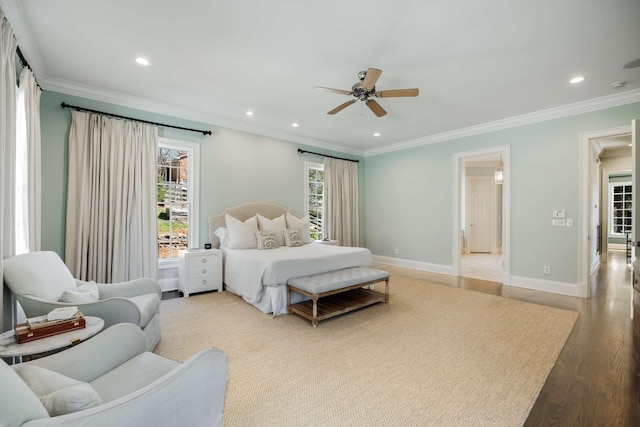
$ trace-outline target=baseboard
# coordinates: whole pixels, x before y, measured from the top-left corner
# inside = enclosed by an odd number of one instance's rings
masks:
[[[554,293],[564,295],[580,297],[583,293],[582,287],[577,284],[530,278],[526,277],[512,275],[510,286],[535,290]]]
[[[455,269],[451,266],[441,265],[421,262],[417,261],[396,258],[376,255],[373,255],[373,262],[379,263],[402,267],[423,271],[447,275],[452,276],[456,276]]]
[[[586,284],[577,284],[546,280],[511,275],[505,272],[503,275],[503,286],[510,286],[565,295],[586,298],[587,292]],[[440,265],[390,257],[374,255],[372,260],[376,263],[408,268],[422,271],[454,276],[458,275],[452,266]]]
[[[162,292],[174,290],[177,290],[179,287],[179,283],[177,278],[169,278],[165,279],[159,279],[158,282],[160,286]]]

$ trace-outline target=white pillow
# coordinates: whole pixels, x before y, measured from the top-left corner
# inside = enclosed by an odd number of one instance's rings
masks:
[[[14,367],[16,372],[33,392],[40,400],[51,417],[74,412],[100,405],[104,402],[90,384],[82,382],[50,370],[37,366],[21,364]]]
[[[218,238],[220,242],[220,243],[219,247],[222,248],[227,246],[228,242],[228,229],[224,227],[220,227],[214,231],[214,233]]]
[[[91,408],[103,404],[102,400],[93,387],[87,383],[82,383],[65,388],[40,397],[40,401],[45,407],[51,417],[67,414]]]
[[[302,242],[306,244],[311,242],[309,217],[305,216],[302,218],[298,218],[289,212],[286,212],[286,219],[287,229],[294,229],[299,231]]]
[[[243,222],[228,214],[225,214],[225,220],[228,231],[228,242],[227,247],[233,249],[253,249],[257,248],[257,243],[255,235],[255,231],[258,231],[257,219],[255,215],[249,218]]]
[[[99,299],[99,291],[97,286],[95,282],[88,282],[78,287],[74,290],[70,290],[64,291],[59,300],[61,302],[78,304],[79,303],[86,303],[97,302]]]
[[[259,214],[256,214],[260,231],[275,231],[277,241],[279,246],[285,246],[284,235],[284,230],[286,229],[286,225],[285,218],[284,214],[278,217],[271,220]]]

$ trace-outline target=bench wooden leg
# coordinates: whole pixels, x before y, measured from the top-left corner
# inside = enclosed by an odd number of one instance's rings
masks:
[[[312,325],[315,329],[316,328],[318,324],[318,310],[317,306],[318,302],[318,295],[313,295],[313,311],[312,315],[313,315],[312,321]]]
[[[291,313],[291,308],[290,310],[291,304],[291,290],[289,286],[287,286],[287,311],[290,315]]]
[[[385,302],[386,304],[389,300],[389,279],[388,277],[385,281]]]

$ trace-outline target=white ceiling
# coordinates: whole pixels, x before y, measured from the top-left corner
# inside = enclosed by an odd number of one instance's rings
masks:
[[[218,125],[308,144],[365,153],[487,123],[604,97],[603,106],[640,100],[640,67],[623,70],[623,65],[640,57],[640,0],[568,0],[402,1],[374,0],[272,1],[192,0],[179,2],[164,0],[112,0],[108,1],[46,0],[0,0],[0,4],[15,30],[18,43],[43,88],[195,120]],[[325,112],[348,100],[346,96],[312,90],[315,85],[349,90],[360,72],[370,66],[384,70],[375,89],[420,88],[420,97],[377,99],[389,114],[379,119],[360,101],[332,117]],[[143,68],[133,61],[138,54],[149,59],[152,65]],[[567,80],[581,73],[587,77],[583,84],[571,85]],[[612,90],[610,83],[624,81],[624,87]],[[255,113],[252,118],[244,115],[248,109]]]

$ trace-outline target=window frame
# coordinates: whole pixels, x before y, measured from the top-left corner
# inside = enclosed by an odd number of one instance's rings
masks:
[[[309,200],[310,202],[309,185],[309,169],[315,169],[320,170],[324,172],[324,163],[315,162],[309,161],[305,161],[305,177],[304,181],[305,185],[304,193],[305,199],[305,214],[309,219],[311,229],[311,222],[310,207]],[[322,211],[321,230],[321,234],[320,239],[325,238],[325,214],[326,216],[324,194],[325,196],[324,187],[324,179],[323,182],[323,195]]]
[[[616,181],[614,182],[609,182],[609,199],[608,208],[609,212],[608,223],[608,237],[617,238],[625,238],[625,232],[620,233],[614,232],[614,211],[617,209],[614,209],[614,187],[623,187],[622,195],[629,194],[634,194],[631,192],[627,193],[623,188],[627,186],[632,186],[632,181]],[[623,222],[622,226],[624,231],[626,227],[624,223],[625,216],[623,214],[622,218]],[[633,214],[633,205],[634,201],[631,198],[631,208],[629,209]],[[622,209],[623,211],[628,210],[623,207]],[[626,199],[621,202],[626,202]],[[628,231],[631,232],[631,229]]]
[[[188,201],[189,205],[188,238],[188,247],[199,247],[200,237],[199,227],[200,221],[199,217],[200,209],[200,192],[199,188],[200,176],[200,144],[188,141],[159,137],[158,140],[158,148],[163,148],[176,149],[187,152],[189,159],[187,173],[187,193],[192,195]],[[178,266],[178,257],[166,258],[158,258],[158,269],[173,268]],[[156,167],[158,166],[156,153]]]

